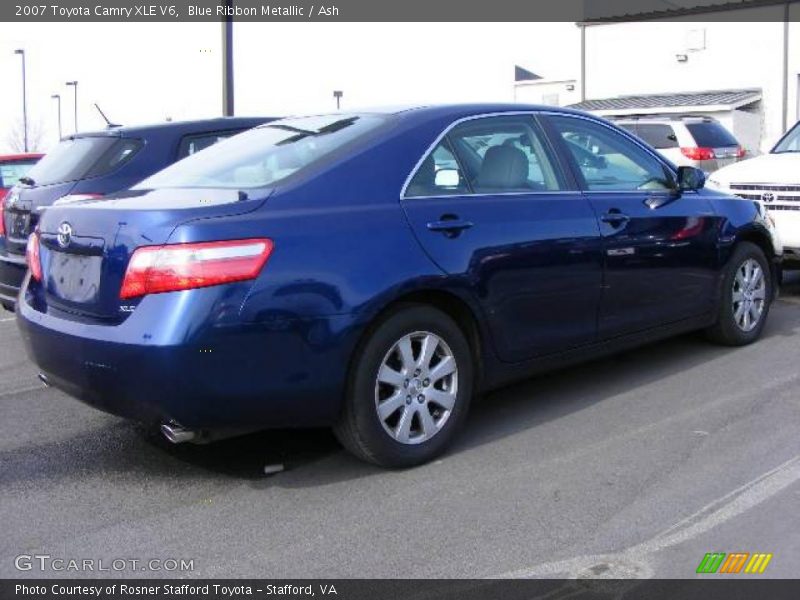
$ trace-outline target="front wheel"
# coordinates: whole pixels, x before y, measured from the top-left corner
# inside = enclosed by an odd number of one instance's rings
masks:
[[[471,352],[466,338],[456,323],[444,313],[431,307],[411,305],[400,309],[378,323],[358,352],[353,366],[342,415],[334,430],[341,443],[359,458],[386,467],[409,467],[424,463],[441,454],[454,438],[467,413],[472,393],[473,368]]]
[[[708,330],[709,337],[714,341],[727,345],[736,346],[749,344],[757,340],[763,331],[773,296],[773,283],[768,262],[762,250],[754,244],[744,241],[736,249],[727,266],[723,279],[722,295],[719,308],[718,322]]]

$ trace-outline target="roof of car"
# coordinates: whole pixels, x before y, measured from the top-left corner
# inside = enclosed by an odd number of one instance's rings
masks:
[[[464,104],[445,104],[385,106],[357,108],[339,113],[321,113],[317,115],[296,115],[286,118],[302,118],[308,116],[323,116],[340,114],[344,117],[355,115],[365,115],[369,114],[384,115],[392,115],[423,118],[433,116],[438,116],[459,118],[473,115],[538,111],[556,112],[568,114],[586,114],[569,108],[541,105],[514,103],[466,103]]]
[[[34,159],[38,159],[42,158],[45,154],[37,153],[20,153],[18,154],[14,154],[0,155],[0,162],[12,162],[17,161]]]
[[[245,128],[251,128],[276,119],[276,117],[220,117],[211,119],[184,121],[169,121],[146,125],[112,127],[102,130],[78,133],[70,136],[64,136],[68,139],[87,137],[111,136],[122,137],[144,135],[161,132],[169,132],[179,135],[189,134],[198,132]]]

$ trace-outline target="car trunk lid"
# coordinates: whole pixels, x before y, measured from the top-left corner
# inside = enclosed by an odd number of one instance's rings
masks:
[[[256,200],[237,190],[197,189],[163,189],[159,190],[133,190],[100,200],[85,200],[55,204],[45,212],[40,223],[40,253],[43,271],[42,288],[46,304],[81,318],[114,323],[125,319],[126,311],[139,300],[120,301],[120,291],[130,257],[138,247],[165,245],[174,230],[187,221],[243,214],[257,209],[269,194],[260,194]]]

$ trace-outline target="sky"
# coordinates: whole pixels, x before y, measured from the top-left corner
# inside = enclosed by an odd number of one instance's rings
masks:
[[[548,78],[574,77],[580,57],[579,29],[571,23],[237,23],[234,27],[235,106],[237,115],[292,115],[335,110],[334,90],[343,90],[342,108],[445,102],[512,101],[515,63]],[[63,134],[74,132],[74,90],[64,82],[78,80],[78,128],[82,131],[101,129],[106,125],[94,107],[96,102],[113,122],[128,125],[220,116],[222,108],[221,67],[221,28],[219,23],[32,23],[18,24],[0,23],[0,152],[10,152],[9,140],[15,128],[21,129],[22,107],[21,59],[13,50],[23,48],[26,54],[29,138],[40,137],[40,149],[45,151],[58,141],[57,103],[50,95],[61,94]]]

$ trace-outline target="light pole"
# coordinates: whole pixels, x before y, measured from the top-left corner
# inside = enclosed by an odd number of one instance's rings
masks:
[[[59,141],[63,137],[62,130],[61,107],[61,98],[60,94],[54,94],[50,97],[57,100],[58,122],[58,129]]]
[[[233,50],[233,18],[227,15],[222,22],[222,68],[223,108],[223,116],[234,116],[234,73]],[[232,10],[233,0],[225,0],[225,6]]]
[[[26,86],[26,70],[25,51],[22,49],[16,49],[13,53],[20,55],[22,60],[22,82],[23,108],[24,152],[28,153],[28,138],[27,115]]]
[[[337,90],[333,92],[334,99],[335,98],[336,99],[336,103],[337,111],[340,110],[340,100],[343,96],[343,91]]]
[[[74,86],[74,125],[75,133],[79,132],[78,131],[78,112],[77,97],[78,81],[70,81],[66,82],[66,86]]]

